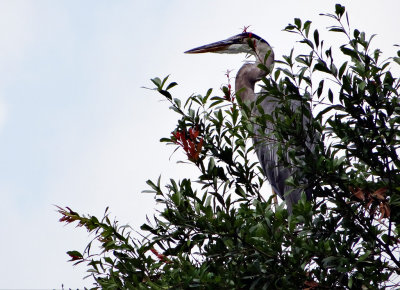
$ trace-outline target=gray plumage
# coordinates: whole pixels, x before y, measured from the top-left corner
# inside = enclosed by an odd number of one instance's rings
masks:
[[[187,51],[186,53],[202,53],[206,52],[223,53],[244,53],[254,55],[257,61],[251,63],[245,63],[239,70],[236,76],[235,87],[237,93],[245,105],[249,105],[257,100],[257,96],[254,90],[256,82],[260,80],[267,75],[266,71],[257,67],[262,62],[268,69],[272,70],[274,62],[274,54],[272,48],[266,41],[255,34],[244,32],[244,33],[234,36],[225,40],[213,43]],[[273,123],[269,122],[264,127],[264,132],[260,132],[260,126],[255,123],[254,128],[254,140],[255,150],[265,175],[272,187],[273,191],[285,201],[289,212],[292,213],[292,206],[298,202],[301,196],[302,189],[289,187],[285,182],[287,178],[296,173],[296,169],[293,166],[287,167],[279,160],[277,153],[277,145],[272,134],[275,130]],[[267,95],[260,104],[265,114],[275,117],[274,111],[282,104],[275,98]],[[291,101],[291,109],[295,111],[301,106],[300,101]],[[312,145],[309,140],[305,140],[305,145],[312,150]],[[255,105],[252,114],[256,117],[259,113]],[[308,120],[302,120],[303,126],[307,126]],[[308,188],[306,192],[308,198],[310,198],[311,194]],[[251,47],[249,46],[249,41],[251,41]],[[290,162],[286,154],[286,159]],[[305,180],[305,188],[307,185]]]

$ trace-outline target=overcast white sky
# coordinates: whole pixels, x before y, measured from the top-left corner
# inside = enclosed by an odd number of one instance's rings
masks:
[[[72,267],[65,252],[69,250],[83,250],[90,238],[84,230],[60,224],[53,205],[68,206],[79,212],[101,216],[107,206],[122,224],[128,223],[138,229],[145,219],[145,215],[154,213],[153,196],[141,193],[146,187],[145,180],[157,178],[161,174],[164,180],[187,176],[188,167],[176,164],[179,155],[170,156],[173,149],[157,142],[161,137],[168,136],[173,129],[177,117],[157,93],[140,88],[151,85],[149,78],[171,74],[170,78],[181,85],[174,89],[175,96],[185,99],[192,93],[204,93],[212,86],[217,94],[221,84],[226,82],[224,74],[226,70],[239,68],[244,56],[202,55],[184,55],[184,50],[239,34],[243,26],[251,25],[251,30],[267,40],[273,47],[277,57],[288,53],[295,44],[296,37],[281,30],[296,17],[313,21],[321,30],[330,24],[329,20],[317,15],[323,12],[333,12],[335,1],[248,1],[227,0],[223,1],[165,1],[39,0],[0,0],[0,234],[0,249],[2,260],[0,267],[0,289],[61,288],[62,283],[67,288],[91,287],[92,280],[84,279],[86,267]],[[397,50],[392,45],[400,42],[398,33],[400,1],[354,1],[341,1],[348,9],[352,26],[378,36],[374,43],[389,56]],[[327,36],[334,45],[338,35],[332,33]],[[320,32],[321,38],[328,34]]]

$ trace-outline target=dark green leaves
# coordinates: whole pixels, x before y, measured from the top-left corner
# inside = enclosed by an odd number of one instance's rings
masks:
[[[169,76],[168,76],[161,80],[161,79],[157,77],[151,80],[156,87],[156,88],[159,92],[170,100],[172,99],[171,94],[167,91],[177,85],[177,83],[175,82],[169,83],[165,90],[164,87]]]
[[[146,194],[153,194],[158,205],[156,214],[142,225],[140,234],[109,220],[107,210],[101,220],[94,216],[82,216],[68,208],[58,208],[61,223],[75,223],[93,233],[95,248],[90,241],[84,252],[68,251],[69,259],[76,263],[85,262],[99,289],[330,289],[382,289],[392,285],[392,281],[398,278],[400,227],[400,162],[398,154],[400,145],[399,77],[389,70],[393,62],[400,64],[400,54],[381,62],[381,49],[373,49],[370,37],[356,29],[351,34],[346,13],[347,27],[343,26],[344,7],[337,3],[334,14],[324,14],[336,22],[327,31],[344,33],[348,39],[344,44],[335,32],[332,46],[325,50],[317,28],[310,37],[311,21],[296,19],[284,29],[296,34],[303,49],[299,56],[293,49],[275,64],[275,73],[262,79],[262,91],[255,102],[243,103],[240,98],[242,91],[234,93],[229,81],[215,96],[210,88],[204,95],[192,95],[183,102],[170,91],[177,83],[158,78],[151,79],[156,90],[167,99],[171,109],[178,113],[177,124],[160,140],[185,153],[178,165],[191,166],[198,172],[196,178],[184,176],[163,182],[148,180]],[[254,148],[264,148],[273,145],[282,168],[293,168],[293,174],[285,181],[288,186],[312,192],[312,202],[307,201],[304,193],[290,216],[281,200],[276,203],[264,183],[263,171],[254,154]],[[272,100],[280,104],[273,112],[268,112],[263,105]],[[337,62],[338,55],[346,60]],[[259,65],[259,69],[268,70],[264,65]]]
[[[314,41],[316,45],[317,49],[319,45],[319,34],[318,30],[315,30],[314,33]]]
[[[333,94],[330,88],[328,91],[328,98],[331,103],[333,103]]]
[[[346,69],[347,65],[348,62],[346,62],[348,61],[344,62],[341,66],[339,70],[339,79],[341,79]]]
[[[304,24],[303,29],[305,33],[306,37],[308,37],[309,32],[311,25],[312,22],[310,21],[306,21]]]
[[[294,21],[295,24],[298,30],[299,29],[300,30],[302,26],[302,23],[300,19],[299,18],[295,18]]]
[[[317,92],[317,96],[320,97],[321,95],[323,90],[324,80],[321,80],[318,87]]]
[[[318,61],[314,66],[314,71],[319,71],[324,72],[330,74],[331,72],[331,70],[330,70],[325,62],[326,61],[320,60],[318,58],[317,62]]]
[[[342,17],[345,11],[345,7],[339,4],[336,4],[335,7],[335,12],[338,16],[340,18]]]
[[[344,46],[341,46],[340,49],[343,53],[344,54],[349,56],[357,60],[360,60],[358,53],[355,49],[351,49]]]

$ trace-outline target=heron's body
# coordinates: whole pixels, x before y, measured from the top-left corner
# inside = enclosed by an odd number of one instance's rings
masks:
[[[274,63],[274,54],[271,47],[266,41],[254,34],[246,32],[224,40],[187,51],[187,53],[201,53],[205,52],[226,53],[243,53],[252,54],[256,57],[256,61],[252,63],[245,63],[239,70],[236,76],[235,89],[242,101],[246,104],[250,104],[258,99],[254,89],[256,82],[260,80],[267,75],[266,71],[259,68],[258,65],[262,63],[271,70]],[[260,128],[259,124],[254,126],[254,140],[255,150],[265,175],[270,183],[274,192],[284,199],[287,205],[288,211],[292,212],[292,205],[298,202],[301,196],[302,189],[293,189],[285,183],[288,177],[295,173],[294,167],[285,167],[278,158],[277,151],[277,145],[273,138],[274,124],[270,122],[262,126],[264,130],[263,134],[259,134]],[[265,114],[275,116],[274,112],[280,104],[279,100],[271,96],[266,96],[260,104]],[[294,112],[300,105],[300,102],[292,101],[290,106]],[[254,105],[253,115],[260,114]],[[248,40],[253,41],[252,49],[249,44]]]

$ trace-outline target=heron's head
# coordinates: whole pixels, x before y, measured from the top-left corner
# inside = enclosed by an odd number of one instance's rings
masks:
[[[255,52],[260,53],[265,53],[270,49],[272,53],[272,49],[270,46],[265,40],[253,33],[248,32],[244,32],[224,40],[205,45],[187,51],[184,53],[192,53],[190,54],[199,53],[204,53],[208,52],[230,54],[236,54],[240,53],[255,54]]]

